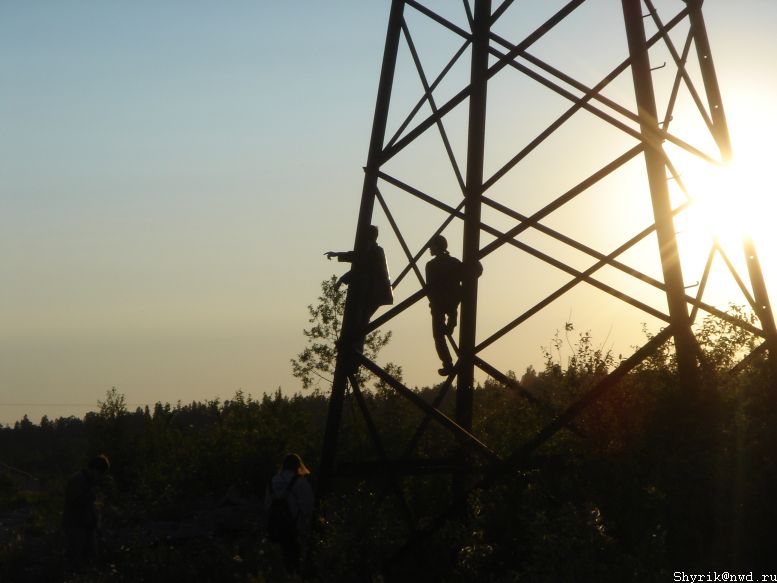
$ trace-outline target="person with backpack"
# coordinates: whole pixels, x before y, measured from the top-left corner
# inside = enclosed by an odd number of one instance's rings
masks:
[[[280,546],[285,567],[289,573],[299,572],[302,547],[302,543],[309,533],[311,528],[314,505],[314,497],[312,488],[306,476],[311,474],[298,454],[290,453],[285,456],[280,471],[269,480],[265,495],[266,527],[267,538],[272,542]]]

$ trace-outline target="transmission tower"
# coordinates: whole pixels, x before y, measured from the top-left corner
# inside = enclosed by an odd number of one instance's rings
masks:
[[[737,366],[746,366],[756,354],[777,348],[777,333],[755,247],[749,238],[743,243],[746,272],[713,234],[702,256],[683,241],[682,217],[693,212],[692,167],[713,173],[732,159],[730,140],[700,0],[625,0],[603,3],[584,0],[528,2],[477,0],[439,3],[416,0],[392,0],[354,244],[357,253],[366,247],[368,226],[378,218],[392,227],[380,241],[391,240],[404,256],[404,267],[393,282],[396,302],[363,328],[358,283],[348,290],[321,460],[319,495],[327,495],[339,474],[382,475],[401,498],[400,477],[425,472],[460,473],[475,462],[494,471],[523,461],[664,344],[673,340],[682,387],[689,392],[702,390],[699,372],[704,360],[693,330],[700,314],[715,316],[758,337],[758,347]],[[509,460],[501,459],[472,432],[475,370],[519,391],[539,407],[543,401],[490,361],[483,354],[571,292],[586,287],[601,294],[609,304],[622,303],[655,322],[660,329],[577,401],[570,404]],[[458,339],[450,339],[458,356],[454,372],[440,386],[436,399],[430,404],[358,349],[360,337],[406,316],[425,296],[425,281],[419,264],[434,235],[444,233],[465,267]],[[417,406],[424,417],[399,457],[391,459],[372,418],[359,383],[358,367],[362,367]],[[539,280],[546,271],[558,286],[548,291],[533,285],[501,286],[516,307],[498,326],[478,324],[486,282],[513,269],[525,281]],[[373,461],[338,459],[338,439],[345,399],[350,389],[376,451]],[[713,273],[729,279],[758,318],[756,324],[742,320],[707,298]],[[444,428],[460,446],[460,454],[444,460],[421,459],[413,450],[430,423]],[[432,169],[432,160],[445,160],[450,187],[433,184],[441,172]],[[455,391],[455,413],[449,417],[437,407],[451,391]],[[437,212],[438,222],[414,220],[425,209]],[[425,66],[422,51],[425,42],[438,66]],[[631,211],[631,223],[612,210],[612,205]],[[408,102],[410,78],[418,91]],[[478,261],[486,266],[481,278],[476,277]],[[580,170],[577,160],[585,160],[590,169]],[[410,200],[417,206],[402,216]],[[504,121],[493,113],[507,111]],[[616,191],[610,199],[600,193]]]

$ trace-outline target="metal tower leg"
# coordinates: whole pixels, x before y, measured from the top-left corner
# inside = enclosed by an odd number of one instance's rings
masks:
[[[773,384],[777,384],[777,330],[766,287],[759,259],[752,238],[747,236],[744,241],[744,251],[755,304],[755,312],[761,323],[765,334],[771,375]]]
[[[489,37],[491,14],[491,0],[477,0],[475,4],[471,68],[471,90],[469,106],[469,125],[467,158],[464,225],[462,257],[466,275],[463,284],[463,294],[461,308],[461,325],[459,338],[460,356],[459,363],[456,408],[456,421],[467,430],[471,429],[472,422],[474,370],[474,351],[476,336],[478,277],[478,257],[480,238],[481,197],[483,189],[483,178],[488,70]]]
[[[713,124],[712,133],[720,149],[723,160],[727,162],[731,160],[732,152],[729,132],[717,78],[715,71],[705,24],[701,9],[702,2],[695,0],[689,0],[688,2],[690,24],[692,31],[696,48],[700,70]]]
[[[478,288],[478,258],[480,243],[481,198],[483,190],[483,178],[488,72],[489,38],[491,15],[491,0],[476,0],[473,21],[472,49],[470,75],[470,88],[466,178],[462,257],[465,273],[462,284],[461,325],[459,332],[459,354],[455,413],[457,423],[467,430],[471,430],[473,418],[473,400]],[[464,491],[465,484],[462,479],[454,478],[453,487],[458,494]],[[467,452],[462,448],[459,453],[462,467],[467,465]]]
[[[640,0],[622,0],[622,4],[632,69],[633,80],[640,122],[641,133],[646,143],[645,159],[656,227],[660,256],[666,289],[667,300],[675,342],[678,362],[678,371],[685,387],[697,388],[696,342],[693,336],[685,296],[685,290],[678,250],[666,173],[665,159],[659,134],[658,117]]]
[[[365,246],[367,230],[371,222],[377,188],[378,172],[382,155],[403,18],[405,0],[393,0],[390,14],[369,149],[355,239],[354,248],[357,252]],[[332,391],[330,398],[319,473],[318,492],[319,499],[329,491],[334,471],[337,443],[348,376],[357,365],[353,348],[365,332],[360,327],[364,324],[358,316],[363,311],[361,290],[349,286],[340,338]]]

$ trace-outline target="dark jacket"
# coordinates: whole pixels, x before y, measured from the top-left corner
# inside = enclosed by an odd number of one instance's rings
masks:
[[[462,288],[461,284],[464,273],[462,262],[457,258],[450,256],[448,251],[437,255],[426,264],[426,282],[428,299],[432,310],[447,313],[453,312],[457,309],[462,297]]]
[[[65,493],[65,500],[63,516],[63,528],[97,529],[99,523],[99,515],[96,507],[97,491],[97,485],[92,479],[87,470],[81,470],[73,475],[67,482]]]
[[[372,312],[382,305],[393,304],[393,294],[384,251],[377,243],[371,243],[361,254],[355,251],[343,252],[338,255],[338,262],[350,262],[354,265],[351,270],[342,277],[340,281],[351,286],[356,285],[365,298],[368,309]]]

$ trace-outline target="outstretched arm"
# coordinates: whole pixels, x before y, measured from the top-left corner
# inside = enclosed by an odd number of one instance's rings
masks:
[[[353,262],[355,258],[355,252],[353,251],[339,252],[329,251],[323,254],[330,260],[333,258],[337,258],[341,262]]]

